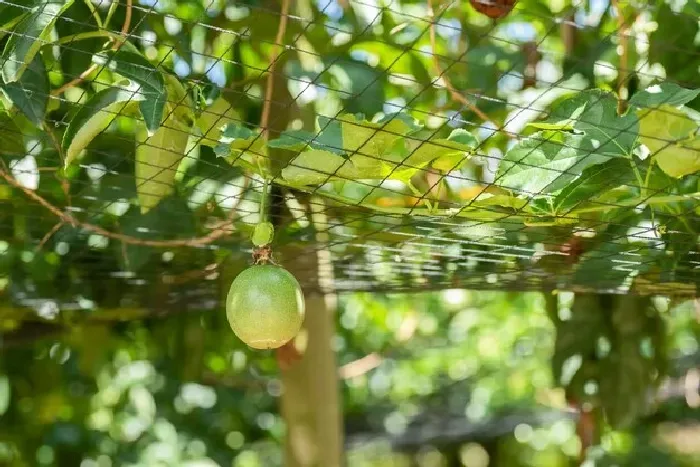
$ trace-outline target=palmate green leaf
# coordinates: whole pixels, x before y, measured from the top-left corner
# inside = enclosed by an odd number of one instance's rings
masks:
[[[295,152],[299,152],[308,147],[318,149],[322,148],[320,144],[316,142],[316,134],[305,130],[289,130],[281,133],[279,138],[269,141],[268,147],[287,150]]]
[[[700,171],[700,135],[698,131],[700,124],[690,116],[687,111],[668,105],[662,105],[657,109],[641,109],[637,111],[640,119],[640,141],[649,148],[651,156],[661,169],[668,175],[679,178]]]
[[[462,129],[455,129],[446,139],[442,138],[432,139],[428,141],[409,141],[409,148],[410,156],[402,163],[409,167],[405,169],[413,174],[416,170],[430,164],[434,168],[441,171],[448,171],[457,169],[468,160],[471,155],[472,151],[478,147],[479,143],[478,139],[473,135],[467,131]]]
[[[588,167],[605,162],[610,158],[596,152],[591,153],[582,149],[586,136],[556,131],[542,131],[534,134],[518,143],[509,150],[499,164],[496,176],[495,183],[506,189],[520,191],[527,195],[557,192],[563,188],[580,175],[582,171]]]
[[[350,161],[342,156],[320,149],[314,149],[302,152],[290,162],[288,166],[282,169],[282,177],[290,184],[298,186],[321,185],[338,177],[345,179],[353,179],[357,178],[358,174],[356,169]]]
[[[35,55],[31,62],[26,69],[19,81],[7,82],[2,85],[2,89],[9,100],[34,124],[38,127],[42,125],[48,105],[50,86],[45,65],[40,55]]]
[[[343,115],[338,118],[341,124],[342,144],[343,150],[349,153],[349,157],[355,167],[364,173],[373,174],[371,178],[381,177],[386,168],[383,164],[384,162],[397,163],[404,159],[406,153],[404,136],[412,130],[411,126],[404,120],[400,118],[394,118],[387,122],[376,123],[358,119],[352,115]]]
[[[3,62],[2,67],[3,80],[7,83],[18,81],[31,64],[42,46],[47,43],[53,26],[60,15],[72,4],[74,0],[42,0],[36,2],[29,13],[16,25],[12,34],[8,40],[0,57]]]
[[[133,51],[119,49],[121,50],[100,53],[93,56],[93,62],[105,66],[111,71],[116,73],[137,83],[141,86],[140,91],[144,97],[138,104],[147,127],[151,133],[160,127],[168,96],[164,77],[153,65],[140,54]]]
[[[700,90],[694,90],[686,89],[672,82],[664,82],[649,87],[646,89],[635,94],[630,100],[630,105],[636,107],[654,108],[663,105],[667,105],[676,107],[692,101],[700,95]]]
[[[140,93],[138,84],[129,80],[123,80],[111,87],[98,92],[79,109],[70,122],[64,134],[62,143],[65,153],[65,162],[66,166],[73,162],[95,137],[107,128],[119,116],[132,114],[135,110],[137,103],[145,98],[144,94]]]
[[[246,127],[239,125],[230,123],[225,126],[219,139],[219,143],[214,149],[215,154],[219,157],[225,158],[229,163],[235,166],[239,166],[245,169],[265,176],[270,174],[263,173],[267,156],[267,151],[264,138],[259,130],[252,130]]]
[[[459,129],[453,131],[449,137],[426,142],[416,139],[411,140],[403,136],[419,128],[410,117],[396,116],[390,120],[375,122],[360,120],[350,115],[345,115],[334,121],[319,119],[319,125],[323,130],[317,139],[311,132],[297,131],[283,133],[279,139],[270,142],[271,147],[286,149],[300,153],[282,172],[283,177],[290,183],[297,185],[314,185],[332,181],[371,179],[375,180],[392,179],[407,181],[420,169],[430,164],[436,169],[445,171],[454,169],[467,160],[470,154],[478,145],[478,140],[469,132]],[[339,153],[330,151],[330,145],[343,150]]]
[[[630,164],[630,160],[621,158],[614,158],[600,164],[589,167],[582,172],[581,176],[574,180],[563,189],[556,197],[554,201],[554,205],[555,213],[566,213],[580,203],[588,201],[602,193],[633,181],[635,177]]]
[[[178,120],[170,117],[153,135],[139,142],[136,151],[136,159],[135,174],[138,198],[142,213],[146,213],[160,202],[164,198],[173,193],[178,166],[184,157],[190,132],[190,128]]]
[[[617,99],[613,94],[598,90],[587,90],[579,93],[572,98],[562,102],[552,110],[548,123],[570,123],[576,131],[582,132],[584,136],[580,144],[581,150],[611,157],[616,156],[627,156],[631,154],[635,146],[638,134],[638,123],[636,115],[631,111],[621,117],[617,113]]]

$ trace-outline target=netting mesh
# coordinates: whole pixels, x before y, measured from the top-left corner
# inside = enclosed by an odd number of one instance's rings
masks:
[[[6,263],[10,277],[26,279],[38,269],[75,270],[80,280],[116,278],[147,286],[165,277],[172,283],[213,279],[223,262],[246,263],[252,250],[249,234],[265,214],[276,227],[274,250],[280,263],[292,267],[307,289],[318,288],[317,263],[302,259],[322,254],[322,274],[332,278],[333,290],[408,290],[463,287],[526,290],[561,289],[695,295],[698,278],[698,171],[700,158],[697,107],[699,46],[682,42],[697,29],[697,3],[671,7],[664,2],[513,2],[493,2],[512,12],[496,22],[476,13],[469,4],[450,2],[306,2],[142,1],[36,2],[12,0],[0,3],[4,39],[3,193],[0,232],[6,247],[20,245],[17,255]]]

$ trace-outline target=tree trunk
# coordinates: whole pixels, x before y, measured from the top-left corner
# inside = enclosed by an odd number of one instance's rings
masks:
[[[336,296],[328,291],[332,276],[329,253],[312,247],[304,250],[286,250],[282,262],[303,284],[316,286],[305,292],[306,310],[304,329],[294,344],[302,355],[301,359],[282,371],[283,394],[281,400],[281,411],[287,427],[284,467],[340,467],[343,463],[342,407],[340,401],[336,356],[332,346],[335,324]],[[326,231],[322,200],[313,200],[311,204],[313,222],[318,232]],[[320,233],[316,235],[316,245],[327,243],[326,234]]]

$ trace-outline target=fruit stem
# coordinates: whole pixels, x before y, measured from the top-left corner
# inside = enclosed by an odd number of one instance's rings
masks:
[[[259,205],[259,218],[258,223],[268,222],[267,216],[268,194],[269,181],[266,177],[263,182],[262,192],[261,199]]]

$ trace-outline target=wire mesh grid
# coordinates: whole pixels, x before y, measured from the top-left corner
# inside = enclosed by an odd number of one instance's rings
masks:
[[[459,2],[398,2],[346,1],[294,2],[152,1],[22,2],[2,1],[4,117],[1,177],[5,184],[1,229],[8,277],[24,296],[37,296],[37,283],[55,281],[68,269],[81,287],[89,280],[120,279],[138,286],[215,279],[225,261],[248,262],[251,230],[266,215],[278,230],[273,245],[279,261],[294,271],[307,290],[320,288],[317,262],[299,259],[323,257],[322,273],[335,291],[464,288],[516,290],[574,290],[695,295],[698,278],[698,160],[697,77],[657,62],[680,56],[691,69],[700,62],[700,48],[667,36],[669,20],[697,30],[697,4],[673,8],[664,2],[574,2],[552,7],[549,2],[470,2],[476,6],[502,6],[511,14],[494,22]]]

